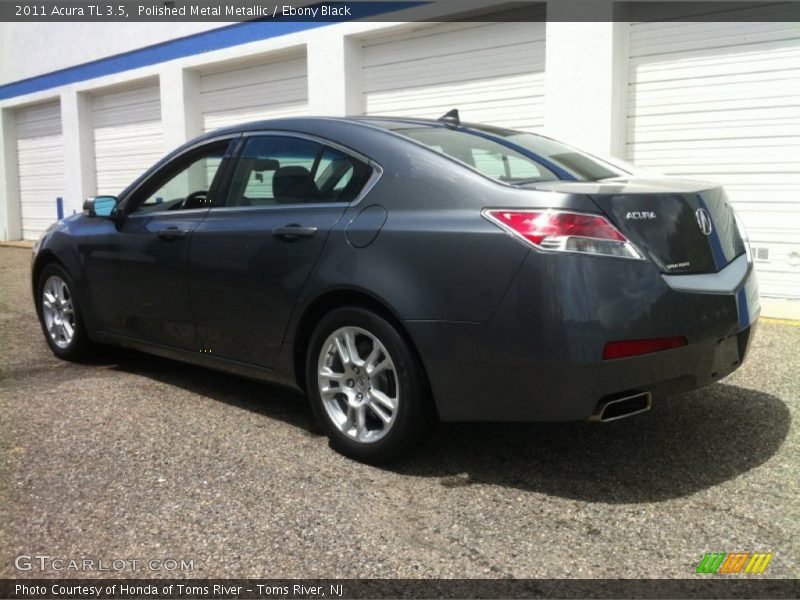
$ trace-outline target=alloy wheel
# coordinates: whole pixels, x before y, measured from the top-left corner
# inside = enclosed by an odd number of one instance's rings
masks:
[[[353,440],[363,443],[373,443],[381,439],[390,431],[396,420],[400,399],[400,391],[394,362],[385,347],[375,335],[360,327],[342,327],[331,333],[322,345],[318,362],[318,384],[323,405],[329,418],[340,431]]]
[[[76,325],[74,307],[70,290],[65,281],[57,275],[51,275],[44,284],[42,294],[42,312],[46,329],[52,341],[58,348],[65,349],[71,345],[75,334]]]

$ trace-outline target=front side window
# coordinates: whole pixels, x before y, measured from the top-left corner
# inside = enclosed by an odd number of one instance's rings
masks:
[[[180,159],[163,173],[156,175],[155,179],[145,190],[141,201],[137,203],[133,212],[152,212],[201,208],[212,204],[209,192],[216,177],[220,174],[220,170],[229,142],[225,141],[206,147]]]
[[[248,139],[239,159],[232,180],[228,206],[270,206],[309,203],[350,202],[356,197],[369,177],[372,169],[363,162],[347,154],[314,141],[300,138],[279,136],[254,136]]]

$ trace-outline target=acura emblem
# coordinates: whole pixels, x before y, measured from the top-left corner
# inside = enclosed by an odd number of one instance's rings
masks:
[[[701,231],[707,236],[711,234],[712,230],[712,225],[711,220],[707,211],[702,208],[696,210],[695,214],[698,225]]]

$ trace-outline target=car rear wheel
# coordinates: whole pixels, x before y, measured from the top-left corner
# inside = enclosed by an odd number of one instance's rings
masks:
[[[418,358],[408,342],[388,320],[366,309],[354,307],[335,310],[322,319],[312,334],[307,357],[306,382],[316,419],[329,438],[333,448],[347,456],[363,462],[378,463],[389,461],[411,448],[429,429],[434,417],[425,376]]]
[[[74,292],[75,287],[65,270],[56,264],[49,264],[42,271],[39,278],[37,295],[40,321],[46,340],[52,351],[57,357],[67,360],[79,360],[86,357],[90,344],[82,319],[82,315],[78,299]]]

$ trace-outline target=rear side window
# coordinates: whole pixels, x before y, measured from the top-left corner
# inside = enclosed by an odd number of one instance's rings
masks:
[[[442,127],[421,127],[398,130],[395,131],[427,146],[436,151],[456,159],[466,164],[487,176],[511,184],[525,182],[552,181],[559,179],[554,172],[523,154],[494,141],[479,136]]]
[[[374,120],[369,123],[389,129],[423,144],[436,151],[454,158],[495,179],[512,184],[522,184],[556,180],[561,178],[554,171],[579,181],[594,181],[627,176],[634,172],[632,165],[621,165],[619,160],[611,161],[599,158],[545,137],[529,133],[479,125],[466,125],[464,129],[455,129],[439,126],[407,125],[389,121]],[[522,151],[515,150],[507,144],[511,144]]]
[[[254,136],[248,139],[239,159],[231,183],[228,206],[263,206],[334,202],[349,202],[356,198],[370,176],[371,168],[367,164],[347,154],[314,141],[300,138],[279,136]]]

